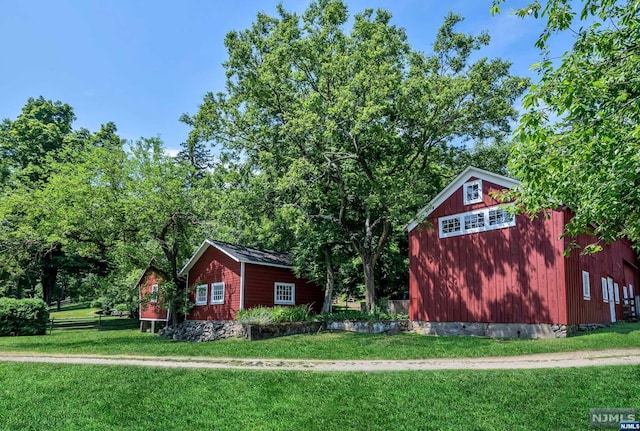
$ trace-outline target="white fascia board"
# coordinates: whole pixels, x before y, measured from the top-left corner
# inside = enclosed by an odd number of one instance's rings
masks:
[[[414,229],[438,207],[443,203],[457,190],[472,177],[473,177],[502,186],[506,188],[511,189],[520,185],[520,182],[514,179],[471,166],[469,166],[464,170],[426,205],[416,215],[413,219],[402,228],[408,232],[410,232]]]

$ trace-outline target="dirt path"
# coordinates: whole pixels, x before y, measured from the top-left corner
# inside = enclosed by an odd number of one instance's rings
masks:
[[[260,359],[238,358],[176,357],[105,355],[77,355],[0,352],[0,362],[61,363],[70,364],[120,365],[174,368],[270,370],[319,371],[399,371],[432,370],[456,370],[465,369],[476,370],[560,368],[617,365],[640,365],[640,349],[619,350],[585,351],[527,355],[523,356],[472,358],[399,360],[324,360],[302,359]]]

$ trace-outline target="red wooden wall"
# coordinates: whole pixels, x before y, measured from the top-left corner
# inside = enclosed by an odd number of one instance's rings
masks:
[[[300,278],[296,278],[295,274],[289,269],[251,264],[246,264],[245,271],[245,308],[251,308],[259,305],[268,306],[274,306],[274,282],[295,283],[295,305],[310,304],[315,312],[320,312],[322,307],[324,297],[322,289],[316,284]]]
[[[207,249],[190,270],[188,282],[191,288],[204,283],[209,284],[207,305],[195,305],[186,317],[190,320],[233,320],[240,307],[240,286],[241,264],[213,246]],[[259,305],[266,306],[274,306],[274,282],[295,283],[295,305],[310,304],[317,313],[321,310],[324,296],[321,287],[304,279],[297,278],[291,269],[245,263],[245,286],[244,308],[251,308]],[[225,281],[225,297],[224,304],[210,304],[211,288],[211,283]],[[191,302],[195,303],[195,290],[190,290],[189,297]]]
[[[610,304],[603,301],[601,277],[611,277],[619,286],[619,293],[620,303],[615,305],[617,319],[621,320],[623,316],[623,286],[633,285],[634,293],[638,295],[638,270],[639,264],[636,254],[627,240],[622,240],[604,246],[602,251],[592,255],[580,255],[580,249],[572,250],[566,261],[566,279],[568,306],[568,320],[570,324],[589,323],[606,323],[611,322]],[[582,271],[589,272],[591,292],[591,300],[584,300],[583,294]],[[577,240],[578,244],[582,247],[595,242],[594,238],[587,235],[580,235]],[[569,247],[570,239],[565,240],[565,246]],[[568,211],[564,214],[568,219],[571,215]]]
[[[240,270],[241,264],[219,250],[210,246],[190,270],[188,276],[189,287],[194,287],[201,284],[209,284],[208,290],[207,305],[195,306],[191,309],[187,317],[190,320],[232,320],[240,307]],[[225,282],[225,296],[223,304],[210,304],[211,298],[211,283]],[[189,297],[191,302],[195,304],[195,290],[190,290]]]
[[[563,287],[565,277],[562,254],[565,242],[559,238],[563,228],[563,212],[551,211],[549,219],[539,217],[532,220],[522,215],[515,216],[517,226],[439,239],[438,218],[499,204],[488,195],[493,191],[498,191],[502,188],[483,179],[483,202],[464,206],[461,187],[429,215],[428,221],[432,227],[417,227],[409,233],[410,275],[410,319],[424,321],[511,323],[567,323],[566,299]]]
[[[140,304],[140,318],[143,320],[166,320],[167,314],[167,310],[159,307],[156,303],[146,302]],[[140,282],[139,286],[141,298],[144,298],[151,294],[153,284],[159,284],[164,280],[152,270],[148,269]]]

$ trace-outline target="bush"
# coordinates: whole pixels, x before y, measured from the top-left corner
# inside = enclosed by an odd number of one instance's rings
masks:
[[[90,307],[93,308],[97,308],[102,309],[102,303],[101,299],[95,299],[97,300],[93,300],[90,304]]]
[[[45,334],[49,317],[48,307],[44,301],[37,299],[26,299],[0,298],[0,336],[13,335],[41,335]]]
[[[305,305],[288,307],[282,306],[266,307],[260,306],[249,309],[241,310],[236,314],[236,320],[244,324],[259,324],[263,325],[273,323],[301,321],[309,321],[312,317],[310,307]]]
[[[338,311],[330,313],[321,314],[320,319],[324,321],[342,321],[346,320],[359,321],[369,321],[392,320],[404,320],[409,318],[406,314],[395,314],[379,311],[372,313],[356,310],[346,310],[342,311]]]

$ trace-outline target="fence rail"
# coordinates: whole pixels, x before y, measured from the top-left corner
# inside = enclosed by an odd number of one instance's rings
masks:
[[[82,317],[54,318],[49,319],[49,333],[53,330],[88,329],[95,329],[100,330],[115,329],[136,328],[139,323],[138,319],[118,318],[105,318],[101,315],[97,315],[96,317]]]

